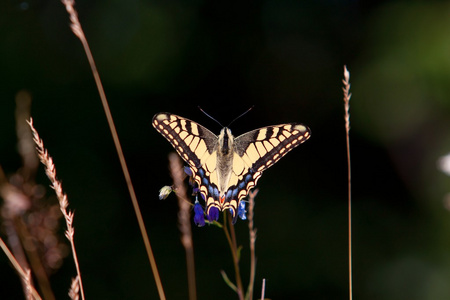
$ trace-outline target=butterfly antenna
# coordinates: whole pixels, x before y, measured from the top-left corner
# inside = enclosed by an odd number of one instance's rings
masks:
[[[249,112],[254,108],[254,105],[252,106],[247,110],[243,113],[237,117],[232,121],[229,123],[227,127],[228,127],[234,122],[238,119],[240,118]]]
[[[211,119],[216,122],[222,127],[224,127],[221,123],[214,118],[203,110],[200,106],[198,106],[199,110]]]

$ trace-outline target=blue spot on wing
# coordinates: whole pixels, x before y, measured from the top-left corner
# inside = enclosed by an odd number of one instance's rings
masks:
[[[185,166],[184,168],[184,172],[190,177],[194,176],[193,175],[192,169],[188,166]]]
[[[242,189],[245,188],[246,184],[248,184],[244,181],[241,181],[238,186],[238,189]]]
[[[214,191],[213,187],[210,185],[207,186],[208,190],[208,194],[210,195],[213,195]]]
[[[246,183],[250,182],[253,178],[252,174],[250,173],[246,175],[244,179],[245,183]]]
[[[217,187],[214,187],[214,188],[213,192],[214,190],[213,197],[213,198],[217,200],[218,198],[219,200],[219,192]]]
[[[236,199],[237,195],[238,195],[239,189],[235,188],[234,190],[233,188],[232,198]]]

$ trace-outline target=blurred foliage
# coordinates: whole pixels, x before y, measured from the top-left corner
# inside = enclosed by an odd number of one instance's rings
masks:
[[[186,299],[187,293],[184,254],[179,238],[175,196],[159,202],[157,193],[162,186],[171,184],[166,159],[171,147],[151,126],[151,118],[156,112],[167,111],[195,120],[218,134],[220,127],[197,110],[198,104],[225,125],[254,103],[256,109],[230,126],[235,135],[266,125],[297,121],[307,124],[312,130],[312,138],[266,172],[259,183],[260,192],[256,200],[257,254],[258,260],[255,292],[259,291],[262,278],[267,278],[266,296],[275,299],[347,299],[347,219],[345,138],[341,84],[344,63],[352,73],[351,132],[353,174],[354,294],[357,299],[436,300],[450,298],[450,219],[445,200],[450,188],[449,177],[437,169],[438,158],[450,152],[450,22],[448,1],[305,1],[275,0],[243,2],[173,1],[78,1],[76,7],[103,81],[141,206],[168,299]],[[75,215],[75,236],[87,298],[96,299],[154,299],[158,296],[92,76],[80,43],[70,31],[67,13],[59,1],[10,1],[0,3],[1,128],[0,163],[10,177],[21,165],[15,129],[15,94],[26,89],[33,97],[31,112],[38,130],[52,156]],[[232,299],[234,295],[221,279],[220,269],[232,274],[232,262],[223,233],[215,227],[193,228],[199,299]],[[20,282],[4,256],[0,255],[0,281],[9,289],[0,291],[2,299],[18,299],[22,294]],[[58,300],[65,297],[75,272],[70,259],[66,259],[61,269],[50,278]],[[238,221],[236,229],[243,247],[242,270],[248,270],[248,235],[246,221]],[[36,181],[45,186],[49,184],[40,168]]]

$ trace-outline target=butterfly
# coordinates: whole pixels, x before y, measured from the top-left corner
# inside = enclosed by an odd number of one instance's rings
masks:
[[[189,166],[192,172],[192,177],[195,181],[206,204],[205,209],[207,217],[211,221],[218,219],[220,211],[229,210],[233,218],[233,224],[237,219],[237,208],[240,202],[257,183],[263,171],[270,167],[295,147],[309,139],[311,135],[309,128],[303,124],[292,123],[263,127],[243,134],[237,137],[233,136],[229,128],[224,127],[217,136],[205,127],[193,121],[170,113],[163,112],[157,114],[153,117],[152,124],[158,132],[162,134],[172,145],[180,156]]]

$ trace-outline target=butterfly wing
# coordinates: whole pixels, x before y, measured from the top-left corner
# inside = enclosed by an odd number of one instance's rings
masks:
[[[152,123],[156,130],[159,132],[170,142],[177,152],[190,167],[192,171],[194,180],[195,180],[206,203],[208,216],[212,206],[220,209],[219,193],[217,186],[217,173],[216,169],[217,163],[217,157],[218,137],[206,128],[195,122],[179,116],[168,113],[159,113],[154,116]],[[218,216],[218,209],[215,217]]]
[[[297,146],[309,139],[311,134],[309,128],[301,124],[293,123],[285,124],[265,127],[251,131],[240,136],[235,139],[235,151],[252,170],[256,172],[261,172],[273,165],[282,157]]]
[[[197,168],[201,167],[209,158],[214,151],[215,153],[217,146],[217,136],[204,127],[193,121],[179,116],[168,113],[159,113],[154,116],[152,123],[156,130],[164,136],[172,145],[177,152],[190,167]]]
[[[294,148],[307,140],[310,136],[310,132],[309,128],[303,125],[294,123],[286,124],[265,127],[251,131],[240,136],[234,139],[234,148],[235,154],[233,160],[233,176],[230,180],[230,186],[226,196],[226,201],[230,203],[230,207],[233,211],[233,216],[237,217],[235,213],[240,200],[246,196],[250,190],[255,186],[263,171],[273,165],[282,157]]]

